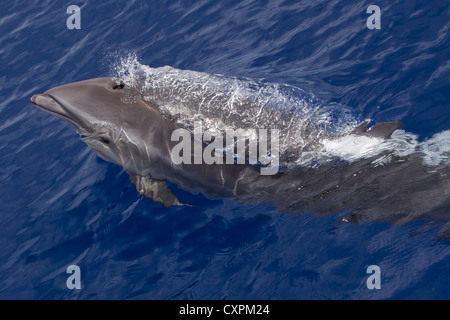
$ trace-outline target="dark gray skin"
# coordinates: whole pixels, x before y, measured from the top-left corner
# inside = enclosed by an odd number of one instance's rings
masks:
[[[424,166],[420,157],[415,154],[402,158],[397,157],[383,166],[374,166],[370,158],[351,163],[341,162],[330,162],[318,168],[302,167],[280,172],[271,176],[261,176],[259,168],[251,165],[188,164],[174,165],[171,159],[171,151],[178,141],[171,141],[172,132],[179,127],[176,123],[162,115],[155,103],[146,102],[135,88],[129,87],[114,78],[98,78],[53,88],[42,94],[33,96],[30,101],[43,110],[69,122],[85,137],[81,139],[92,148],[100,158],[121,166],[130,176],[130,180],[141,194],[168,207],[182,205],[167,186],[167,180],[192,193],[201,193],[210,198],[231,198],[239,201],[254,203],[264,202],[273,203],[281,212],[310,213],[318,215],[329,215],[349,210],[342,221],[357,223],[373,221],[387,221],[394,224],[401,224],[428,217],[445,223],[441,230],[441,235],[447,238],[450,233],[450,211],[448,167],[444,165],[435,167],[431,170]],[[379,123],[368,131],[366,122],[354,129],[354,134],[388,138],[401,124],[397,122]]]

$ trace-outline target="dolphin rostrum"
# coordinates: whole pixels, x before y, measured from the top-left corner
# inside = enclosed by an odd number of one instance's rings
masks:
[[[315,99],[301,91],[301,99],[296,100],[288,93],[298,89],[257,83],[168,67],[162,67],[138,79],[98,78],[77,82],[53,88],[42,94],[33,95],[31,102],[41,109],[71,123],[76,128],[82,139],[101,158],[121,166],[127,173],[140,194],[161,203],[166,207],[183,205],[167,186],[166,180],[192,193],[201,193],[210,198],[231,198],[245,202],[270,202],[284,212],[311,213],[320,215],[348,212],[342,221],[355,222],[382,220],[400,224],[429,216],[436,219],[449,218],[449,193],[448,164],[438,163],[431,168],[423,163],[423,155],[416,152],[402,154],[385,148],[350,160],[339,158],[345,148],[360,141],[383,145],[402,124],[398,121],[378,123],[368,129],[368,122],[359,123],[349,116],[347,110],[339,110],[338,118],[332,116],[335,109],[325,108],[324,113]],[[280,169],[265,176],[260,170],[271,163],[251,163],[247,159],[236,159],[236,147],[240,142],[233,140],[231,146],[220,141],[217,137],[225,137],[225,130],[248,133],[261,128],[279,130],[278,152]],[[195,150],[201,149],[201,155],[212,155],[208,143],[196,138],[195,122],[200,121],[205,130],[213,129],[218,132],[211,141],[222,147],[212,151],[215,156],[224,160],[209,163],[199,162],[173,162],[175,149],[179,153],[180,137],[174,139],[174,132],[183,128],[189,135],[189,148],[182,150],[183,158],[196,157]],[[231,150],[232,161],[225,160],[230,155],[222,150]],[[251,148],[247,140],[246,152]],[[255,150],[261,151],[261,146],[257,145]]]

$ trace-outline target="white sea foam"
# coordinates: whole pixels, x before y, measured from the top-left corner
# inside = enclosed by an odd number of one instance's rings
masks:
[[[369,158],[390,151],[392,155],[401,156],[406,156],[416,151],[419,144],[415,135],[407,133],[403,130],[397,130],[392,135],[390,139],[378,138],[374,138],[366,136],[358,136],[353,134],[340,137],[341,138],[330,140],[323,140],[323,146],[324,156],[337,157],[350,161],[354,161],[363,158]]]
[[[432,166],[441,164],[450,165],[450,129],[442,132],[438,133],[428,140],[421,144],[421,150],[425,164]]]

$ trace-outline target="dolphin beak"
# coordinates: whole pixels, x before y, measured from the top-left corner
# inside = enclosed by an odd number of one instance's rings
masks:
[[[80,134],[86,134],[87,130],[82,124],[77,122],[73,117],[52,95],[45,93],[41,94],[36,94],[31,97],[30,101],[40,109],[48,113],[58,117],[69,122],[70,123],[75,126]]]
[[[31,102],[32,103],[36,105],[36,101],[38,96],[40,95],[36,94],[32,96],[30,100]]]
[[[31,97],[31,102],[38,107],[43,110],[49,113],[56,115],[65,115],[66,113],[59,103],[58,103],[50,96],[44,93],[45,94],[36,94]]]

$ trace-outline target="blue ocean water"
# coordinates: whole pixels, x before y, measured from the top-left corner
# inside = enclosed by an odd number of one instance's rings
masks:
[[[362,117],[382,121],[402,120],[405,129],[424,140],[450,128],[449,4],[446,0],[420,1],[303,0],[231,1],[135,1],[26,1],[2,2],[0,17],[0,153],[2,157],[0,203],[0,299],[442,299],[450,298],[448,267],[450,263],[450,242],[436,237],[437,231],[424,220],[398,226],[382,222],[336,225],[339,216],[318,217],[313,214],[299,217],[280,213],[269,205],[249,205],[227,200],[209,200],[202,196],[175,190],[181,201],[189,201],[194,207],[166,208],[139,195],[121,168],[97,158],[69,124],[39,110],[29,102],[31,95],[62,84],[111,74],[111,63],[131,52],[138,56],[142,64],[154,67],[168,65],[178,68],[285,83],[312,92],[319,98],[349,106]],[[68,30],[66,8],[73,4],[81,7],[81,30]],[[70,291],[66,285],[68,265],[80,266],[82,289]],[[368,30],[366,8],[372,4],[381,7],[381,29]],[[368,265],[378,265],[381,270],[381,289],[369,290],[366,285]]]

